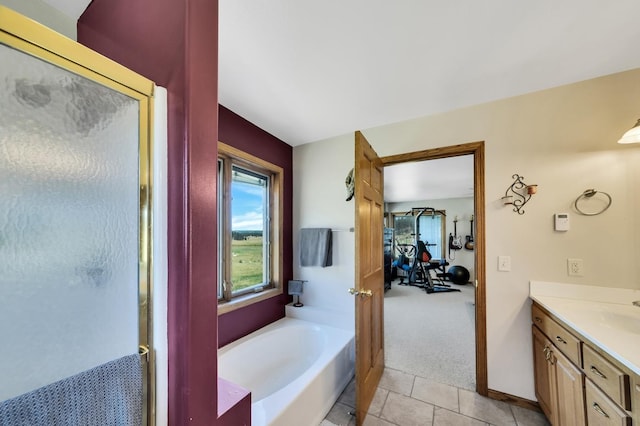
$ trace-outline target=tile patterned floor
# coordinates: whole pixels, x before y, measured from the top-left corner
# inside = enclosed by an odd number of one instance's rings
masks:
[[[433,382],[418,376],[414,376],[400,371],[386,368],[384,372],[364,423],[365,426],[507,426],[549,426],[546,418],[540,413],[487,398],[468,390]],[[355,419],[348,413],[355,408],[355,385],[352,380],[320,426],[355,426]]]

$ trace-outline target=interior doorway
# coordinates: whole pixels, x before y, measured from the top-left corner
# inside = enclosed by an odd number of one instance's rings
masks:
[[[474,227],[475,232],[465,229],[468,244],[470,235],[472,245],[468,248],[472,256],[472,274],[469,278],[470,284],[460,286],[460,296],[455,296],[460,302],[461,315],[472,315],[473,328],[471,337],[462,335],[457,338],[474,339],[473,345],[468,346],[463,350],[471,350],[473,354],[467,354],[475,364],[475,373],[471,380],[476,392],[484,396],[488,394],[487,376],[485,274],[484,195],[484,141],[465,144],[410,153],[381,158],[385,166],[416,163],[432,160],[468,156],[472,159],[473,184],[470,190],[472,200],[466,210],[472,209],[464,219]],[[437,323],[437,317],[425,320],[434,324],[421,324],[422,319],[416,318],[415,328],[426,330],[429,326],[436,335],[433,344],[439,346],[440,355],[425,351],[422,362],[429,363],[429,356],[433,359],[447,355],[445,345],[441,343],[443,338],[448,338],[447,333],[451,333],[451,328],[442,327],[438,332],[438,327],[445,325]],[[434,259],[448,257],[449,242],[446,237],[432,244]],[[432,293],[428,295],[420,294],[420,297],[431,298],[430,303],[438,303],[436,299],[441,298],[441,304],[451,303],[452,298]],[[456,369],[455,362],[465,362],[461,354],[450,354],[452,372]],[[398,296],[409,291],[419,293],[419,289],[398,286],[394,294]],[[435,219],[438,209],[433,206],[411,206],[421,209],[433,208],[431,219]],[[417,293],[410,301],[416,304]],[[439,270],[429,272],[435,277]],[[387,216],[387,223],[394,218]],[[423,349],[429,344],[423,341]],[[445,219],[450,223],[454,218]],[[430,234],[438,234],[431,229]],[[387,336],[389,331],[385,331],[385,340]],[[451,227],[447,226],[447,233]],[[452,351],[459,350],[452,347]],[[462,244],[466,243],[463,237]],[[413,279],[407,276],[408,281]]]

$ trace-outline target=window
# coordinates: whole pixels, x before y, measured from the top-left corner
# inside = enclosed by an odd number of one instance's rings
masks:
[[[417,222],[418,229],[416,231],[416,217],[413,215],[418,213],[420,209],[406,213],[392,213],[395,238],[396,256],[402,253],[413,255],[414,249],[416,232],[420,240],[427,244],[427,248],[431,254],[433,258],[445,258],[446,254],[445,250],[444,237],[445,232],[444,223],[444,212],[427,210],[420,216]]]
[[[437,259],[440,258],[445,259],[445,249],[443,243],[444,229],[442,220],[443,216],[441,212],[435,212],[434,214],[430,213],[421,216],[418,221],[418,231],[420,238],[426,245],[433,258]]]
[[[218,245],[219,257],[218,288],[219,314],[282,293],[282,261],[281,257],[282,237],[281,221],[283,172],[281,168],[256,157],[252,156],[220,142],[218,148]]]

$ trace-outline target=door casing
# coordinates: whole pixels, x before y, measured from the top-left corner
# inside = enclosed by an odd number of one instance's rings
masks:
[[[422,161],[467,155],[473,155],[474,161],[474,224],[476,233],[474,250],[476,279],[474,284],[475,288],[475,312],[476,366],[476,392],[481,395],[488,396],[487,344],[486,331],[486,267],[485,262],[486,244],[485,225],[486,221],[485,210],[485,202],[484,141],[481,141],[430,149],[383,157],[380,158],[384,166],[389,166],[402,163]]]

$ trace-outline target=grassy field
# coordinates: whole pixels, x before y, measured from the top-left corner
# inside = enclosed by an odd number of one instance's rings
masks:
[[[247,237],[247,239],[242,241],[233,240],[231,245],[232,251],[232,274],[233,290],[236,291],[263,282],[263,242],[262,237]]]

